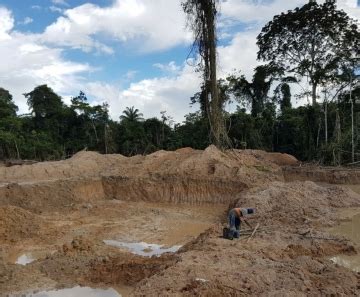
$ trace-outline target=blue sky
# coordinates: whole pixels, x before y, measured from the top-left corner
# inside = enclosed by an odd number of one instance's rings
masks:
[[[62,96],[66,103],[82,89],[94,104],[108,101],[112,118],[117,119],[126,106],[134,106],[142,111],[145,117],[158,116],[164,110],[178,122],[182,122],[184,114],[195,111],[189,107],[189,97],[198,91],[200,82],[199,75],[185,60],[190,48],[192,36],[185,28],[185,18],[178,0],[0,0],[0,55],[2,59],[0,66],[0,87],[4,87],[12,93],[21,113],[28,112],[23,93],[31,91],[37,85],[46,83]],[[261,27],[276,14],[306,3],[307,0],[223,0],[221,7],[221,16],[219,20],[219,72],[221,77],[236,69],[250,77],[253,69],[257,64],[255,39]],[[357,0],[338,0],[338,5],[354,17],[359,18],[360,14]]]

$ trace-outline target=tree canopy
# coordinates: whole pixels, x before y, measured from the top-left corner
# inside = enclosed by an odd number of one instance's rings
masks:
[[[274,16],[273,20],[264,26],[257,38],[257,43],[259,47],[258,59],[271,63],[272,65],[285,73],[297,75],[299,79],[306,77],[309,81],[312,87],[311,95],[313,104],[317,102],[317,89],[319,85],[325,81],[329,80],[332,76],[340,71],[342,66],[351,61],[351,53],[354,49],[359,55],[360,45],[360,33],[356,21],[351,19],[345,12],[336,8],[336,4],[330,0],[323,4],[319,4],[315,1],[307,4],[299,8]]]

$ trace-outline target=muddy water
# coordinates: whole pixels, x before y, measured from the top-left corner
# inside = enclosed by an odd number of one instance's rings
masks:
[[[356,246],[358,251],[360,250],[360,209],[349,209],[340,214],[341,217],[350,218],[350,220],[344,222],[333,228],[329,230],[332,234],[345,237],[351,240]],[[354,256],[339,255],[334,257],[330,259],[335,263],[348,268],[356,272],[360,272],[360,253]]]
[[[167,235],[162,241],[163,244],[168,245],[176,245],[183,244],[198,236],[213,225],[210,223],[189,222],[182,221],[177,224],[171,221],[165,221],[164,223],[171,227],[170,231]]]
[[[16,264],[22,265],[24,266],[31,263],[36,260],[33,256],[32,254],[24,254],[17,258],[17,259],[15,263]]]
[[[180,245],[173,246],[171,247],[167,247],[163,245],[153,244],[149,244],[144,242],[134,243],[130,243],[112,240],[104,240],[104,243],[110,246],[112,246],[122,248],[129,251],[134,254],[147,257],[158,256],[160,256],[165,253],[174,253],[178,251],[182,246]]]

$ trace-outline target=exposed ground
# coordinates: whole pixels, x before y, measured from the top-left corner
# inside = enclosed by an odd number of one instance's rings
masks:
[[[317,168],[299,167],[296,159],[288,155],[266,153],[259,151],[235,151],[221,152],[212,146],[204,151],[182,149],[175,152],[160,151],[148,156],[137,156],[130,158],[118,155],[101,155],[91,152],[81,152],[69,160],[0,168],[0,296],[8,294],[23,294],[31,291],[77,286],[112,287],[124,295],[147,296],[317,296],[321,295],[360,296],[360,274],[332,263],[330,257],[341,254],[354,255],[360,250],[352,241],[328,233],[328,228],[339,224],[342,218],[336,214],[341,210],[351,208],[354,213],[360,212],[360,196],[356,193],[357,185],[346,187],[333,184],[358,184],[359,171],[327,171]],[[245,235],[240,239],[232,241],[221,238],[228,208],[233,205],[257,207],[258,213],[251,223],[260,225],[259,231],[249,241]],[[167,247],[178,245],[184,246],[176,253],[150,258],[134,255],[122,249],[105,245],[103,240],[116,240],[124,242],[143,242],[161,244]],[[25,266],[14,263],[25,252],[37,260]]]

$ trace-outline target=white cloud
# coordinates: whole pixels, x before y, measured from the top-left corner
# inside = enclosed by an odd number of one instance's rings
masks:
[[[43,84],[47,84],[61,94],[70,91],[78,91],[78,87],[82,82],[83,79],[81,75],[94,70],[88,65],[64,60],[62,56],[62,50],[55,48],[51,48],[39,42],[39,36],[34,34],[23,34],[12,30],[14,25],[14,20],[10,11],[5,8],[0,8],[0,56],[3,58],[0,64],[0,86],[9,90],[12,94],[16,103],[19,107],[21,113],[26,113],[28,110],[23,93],[28,92],[38,85]]]
[[[345,10],[351,17],[357,19],[359,22],[360,18],[360,5],[358,5],[357,0],[339,0],[338,3],[338,7],[341,9]]]
[[[230,44],[226,46],[222,46],[218,47],[219,59],[219,73],[221,77],[234,72],[234,70],[241,71],[249,80],[253,74],[253,70],[259,63],[257,60],[257,50],[256,39],[258,32],[257,30],[255,31],[250,31],[238,33],[235,35]]]
[[[58,7],[54,6],[50,6],[49,9],[51,12],[60,13],[60,14],[63,13],[64,10]]]
[[[261,22],[270,21],[274,15],[294,8],[309,1],[304,0],[274,0],[269,2],[269,0],[225,0],[221,5],[221,13],[227,18],[231,18],[238,21],[245,22],[252,22],[256,21]]]
[[[7,9],[3,7],[0,7],[0,41],[6,40],[10,38],[9,33],[12,29],[14,25],[14,19],[11,12]]]
[[[89,65],[66,61],[61,56],[61,50],[53,49],[37,44],[32,37],[21,35],[17,35],[6,41],[6,44],[0,42],[0,55],[8,58],[1,61],[3,62],[0,65],[0,85],[5,88],[11,91],[16,102],[19,106],[21,113],[27,112],[27,107],[22,93],[28,92],[38,85],[43,84],[47,84],[52,87],[55,91],[61,94],[77,90],[77,86],[81,83],[82,79],[81,74],[92,70]]]
[[[69,5],[65,0],[64,0],[52,0],[52,3],[56,5],[70,6]]]
[[[37,5],[32,5],[31,8],[35,10],[40,10],[43,8],[41,6]]]
[[[110,7],[102,7],[92,4],[86,4],[70,9],[64,11],[64,16],[58,18],[56,22],[48,26],[45,31],[43,36],[43,40],[50,43],[58,45],[64,45],[89,51],[93,49],[100,50],[106,49],[105,52],[109,52],[108,47],[96,41],[96,37],[100,34],[120,43],[126,43],[128,47],[131,45],[141,52],[154,51],[168,49],[174,46],[185,43],[190,41],[191,37],[190,33],[184,32],[185,24],[185,18],[180,6],[181,0],[172,1],[164,0],[116,0]]]
[[[198,73],[195,73],[192,66],[184,65],[180,73],[174,77],[165,77],[161,78],[147,79],[131,84],[129,88],[121,90],[116,86],[99,82],[87,84],[84,89],[87,94],[95,99],[98,104],[105,101],[110,104],[110,113],[113,119],[117,120],[126,107],[135,106],[144,114],[145,118],[152,117],[159,117],[162,110],[166,110],[169,115],[173,116],[175,121],[180,122],[184,120],[183,116],[191,111],[189,107],[190,97],[199,89],[201,81]]]
[[[26,25],[32,23],[34,20],[33,19],[29,17],[25,17],[23,21],[18,22],[18,24],[22,25]]]
[[[154,66],[154,67],[159,69],[165,73],[168,74],[177,74],[181,69],[181,67],[177,65],[176,64],[174,61],[172,61],[167,64],[156,63],[152,65]]]

